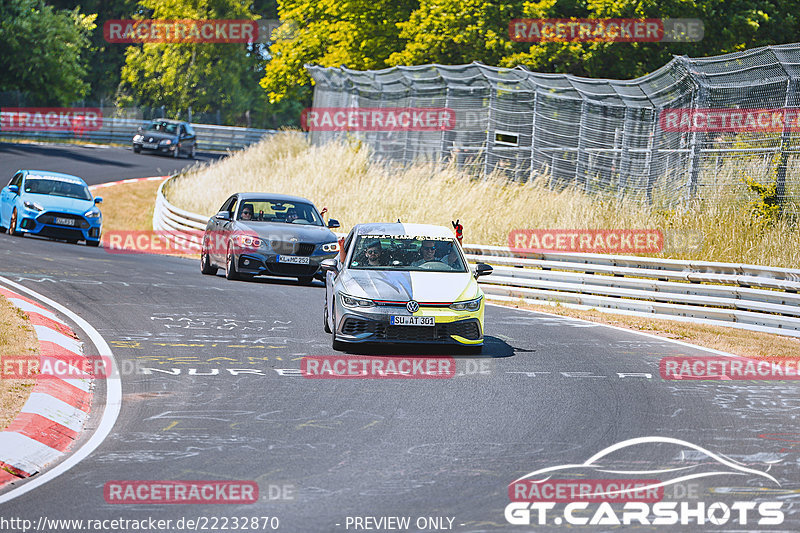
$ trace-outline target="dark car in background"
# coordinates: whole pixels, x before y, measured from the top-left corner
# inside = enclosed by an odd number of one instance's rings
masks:
[[[338,239],[329,229],[339,227],[339,222],[331,218],[326,226],[317,208],[307,199],[295,196],[261,193],[237,193],[228,198],[216,214],[208,222],[203,238],[201,253],[201,270],[203,274],[215,275],[219,268],[223,268],[228,279],[245,279],[260,275],[294,277],[304,284],[312,283],[315,277],[325,279],[319,264],[325,259],[335,257],[339,250]]]
[[[133,152],[138,153],[145,151],[150,151],[172,156],[177,158],[183,155],[193,159],[196,153],[196,134],[191,125],[187,122],[165,119],[156,119],[145,127],[140,127],[132,140]]]

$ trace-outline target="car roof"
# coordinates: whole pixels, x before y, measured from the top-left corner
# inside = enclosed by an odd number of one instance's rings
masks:
[[[85,185],[87,183],[80,177],[68,174],[50,171],[38,170],[34,170],[30,169],[28,170],[19,170],[16,172],[23,172],[27,175],[34,175],[44,177],[50,177],[59,178],[67,180],[76,180]]]
[[[456,238],[451,229],[444,226],[425,224],[403,223],[364,223],[355,225],[354,230],[356,235],[407,235],[446,238]]]
[[[173,119],[161,118],[156,118],[158,119],[153,119],[150,121],[151,123],[156,122],[164,122],[176,124],[184,124],[187,122]]]
[[[281,194],[276,194],[261,192],[242,192],[237,194],[240,200],[244,201],[249,200],[256,200],[265,198],[271,200],[293,202],[301,202],[310,204],[314,203],[303,197]]]

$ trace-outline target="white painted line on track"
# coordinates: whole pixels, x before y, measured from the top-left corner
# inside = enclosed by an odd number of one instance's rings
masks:
[[[14,499],[54,479],[82,461],[101,445],[110,433],[119,415],[122,399],[121,378],[107,378],[105,405],[97,428],[89,440],[71,454],[62,462],[51,469],[39,474],[22,485],[0,496],[0,504]],[[110,376],[119,375],[117,365],[109,346],[97,330],[81,317],[66,307],[22,285],[0,276],[0,282],[11,288],[31,296],[51,308],[68,317],[86,334],[97,349],[97,355],[108,357],[111,367]]]
[[[486,301],[487,305],[531,313],[541,314],[549,316],[598,326],[638,335],[661,341],[667,342],[694,349],[707,352],[726,357],[740,358],[741,356],[718,350],[704,347],[685,342],[635,330],[601,323],[573,317],[566,316],[535,310],[521,308],[517,308],[505,305],[493,303]]]

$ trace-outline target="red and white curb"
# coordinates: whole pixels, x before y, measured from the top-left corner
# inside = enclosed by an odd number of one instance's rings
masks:
[[[170,176],[154,176],[156,177],[135,178],[99,184],[88,186],[91,191],[102,188],[116,185],[149,181],[164,180]]]
[[[34,475],[47,465],[63,455],[79,435],[89,417],[94,387],[94,381],[90,375],[74,379],[60,379],[55,376],[37,380],[32,392],[18,415],[5,430],[0,432],[0,487],[17,480]],[[83,345],[69,326],[58,318],[55,314],[33,300],[0,286],[0,295],[5,296],[11,303],[25,312],[32,324],[39,341],[39,355],[41,359],[74,361],[83,357]]]

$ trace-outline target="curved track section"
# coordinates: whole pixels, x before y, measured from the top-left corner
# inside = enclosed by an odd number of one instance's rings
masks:
[[[134,154],[130,148],[103,146],[82,146],[66,144],[30,144],[0,143],[0,165],[4,173],[0,177],[0,182],[4,187],[17,169],[30,169],[56,171],[76,175],[83,178],[89,185],[145,176],[169,175],[198,162],[206,162],[218,159],[221,155],[204,152],[198,153],[196,160],[176,159],[164,156],[145,154]]]

